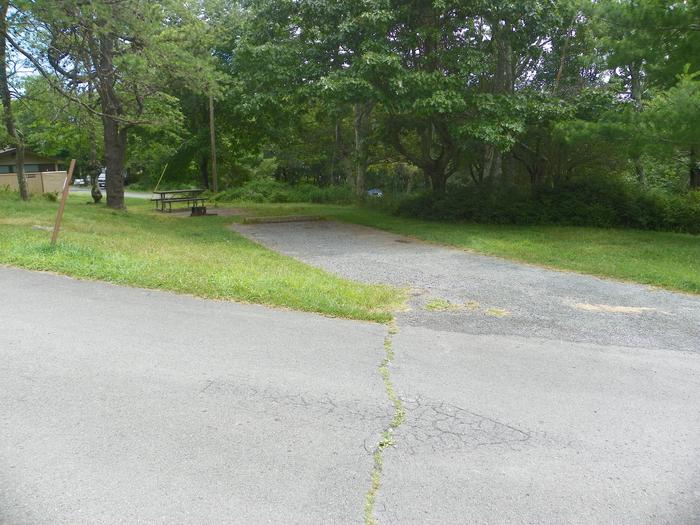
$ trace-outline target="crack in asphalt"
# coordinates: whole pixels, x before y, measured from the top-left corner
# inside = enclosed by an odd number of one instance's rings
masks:
[[[329,392],[322,396],[309,392],[292,393],[272,385],[261,386],[240,377],[224,379],[208,380],[198,392],[205,397],[225,396],[231,408],[251,413],[261,413],[280,418],[289,417],[290,410],[295,410],[294,417],[298,421],[314,421],[332,414],[335,416],[332,426],[340,430],[353,427],[359,421],[368,426],[378,424],[391,415],[392,411],[387,407],[366,404],[359,399],[336,399]]]
[[[405,423],[395,437],[410,454],[416,454],[426,450],[434,452],[441,451],[454,451],[464,449],[473,449],[484,446],[502,446],[512,450],[520,450],[532,437],[532,432],[462,408],[451,404],[436,402],[418,397],[413,399],[403,399],[407,415]]]
[[[392,404],[394,412],[391,420],[382,433],[380,439],[373,452],[373,467],[370,477],[370,487],[367,492],[365,498],[364,521],[366,525],[377,525],[378,523],[374,515],[376,500],[381,484],[383,469],[383,454],[386,449],[394,444],[393,434],[400,427],[405,420],[406,415],[402,400],[397,394],[391,379],[389,367],[394,360],[393,337],[399,331],[393,320],[389,326],[384,342],[385,355],[379,367],[379,371],[386,389],[387,395]]]

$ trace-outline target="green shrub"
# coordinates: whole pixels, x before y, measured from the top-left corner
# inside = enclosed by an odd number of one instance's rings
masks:
[[[700,191],[684,195],[671,195],[658,191],[643,191],[621,180],[596,177],[563,182],[553,187],[545,186],[533,188],[512,187],[504,188],[468,186],[448,189],[445,194],[423,193],[406,198],[396,206],[397,215],[433,220],[462,221],[482,223],[535,224],[552,224],[601,227],[623,227],[653,230],[664,230],[700,234]]]
[[[352,202],[352,193],[349,187],[343,186],[336,186],[320,187],[310,184],[289,185],[270,178],[258,178],[247,182],[241,186],[220,192],[213,197],[214,201],[223,202],[248,201],[248,202],[269,203],[304,202],[332,204],[347,204]]]
[[[301,184],[291,188],[290,197],[290,202],[307,202],[323,204],[350,204],[353,200],[353,195],[351,189],[346,186],[335,186],[319,187],[312,184]]]

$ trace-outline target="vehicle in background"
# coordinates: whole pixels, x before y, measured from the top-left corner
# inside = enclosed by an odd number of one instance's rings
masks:
[[[99,187],[102,189],[106,189],[106,169],[102,167],[102,170],[97,178]],[[123,172],[123,177],[125,186],[128,182],[127,175],[127,171]]]
[[[75,178],[73,181],[73,185],[76,186],[86,186],[87,184],[87,180],[83,178]]]
[[[379,198],[383,197],[383,191],[377,188],[374,188],[367,191],[367,195],[371,197],[375,197]]]

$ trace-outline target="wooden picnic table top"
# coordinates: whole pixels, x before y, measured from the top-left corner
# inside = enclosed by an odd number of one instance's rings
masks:
[[[159,194],[163,199],[165,195],[189,194],[193,196],[199,195],[205,191],[204,189],[197,188],[195,189],[165,190],[153,191],[153,194]]]

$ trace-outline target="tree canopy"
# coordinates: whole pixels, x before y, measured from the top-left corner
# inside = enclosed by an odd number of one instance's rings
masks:
[[[147,188],[164,172],[171,184],[210,184],[209,95],[214,99],[221,186],[232,189],[256,179],[348,187],[361,200],[370,184],[403,194],[422,190],[442,195],[463,188],[510,190],[557,186],[573,179],[614,178],[644,191],[661,190],[677,194],[700,188],[700,120],[700,6],[695,2],[672,0],[413,0],[409,1],[243,0],[162,1],[128,0],[64,1],[12,0],[5,37],[9,46],[35,73],[12,79],[20,96],[16,101],[17,127],[32,147],[50,154],[63,153],[103,164],[108,172],[108,206],[123,207],[123,172]]]

